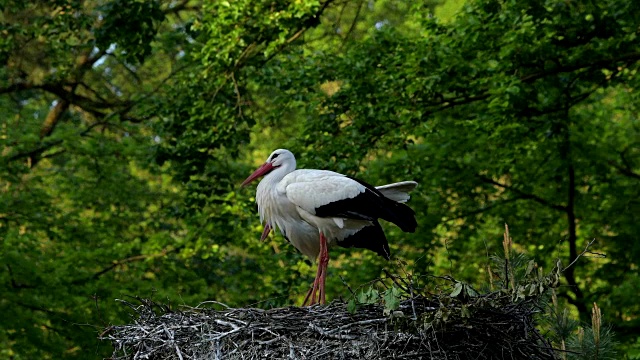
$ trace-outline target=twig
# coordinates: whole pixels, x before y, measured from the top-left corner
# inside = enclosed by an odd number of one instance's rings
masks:
[[[341,275],[339,275],[340,278],[343,284],[344,285],[346,286],[349,292],[353,297],[355,294],[354,292],[346,281],[344,277]]]
[[[354,335],[350,335],[339,333],[337,335],[333,333],[335,331],[328,331],[312,323],[309,323],[309,327],[320,334],[326,337],[332,338],[340,340],[346,340],[344,339],[352,340],[357,338],[358,337]]]
[[[566,271],[569,268],[576,263],[578,259],[588,252],[588,248],[597,240],[595,238],[590,241],[587,244],[582,252],[576,256],[576,258],[566,267],[562,270],[562,272]],[[597,254],[603,257],[607,256],[604,254]]]
[[[181,352],[177,344],[174,339],[174,334],[167,329],[166,325],[163,324],[163,327],[165,332],[172,342],[173,343],[176,350],[176,352],[180,360],[183,360],[183,357]]]
[[[210,303],[222,306],[228,309],[230,309],[231,308],[227,305],[223,303],[217,301],[211,300],[209,301],[205,301],[198,304],[195,308],[196,309],[200,308],[203,305],[210,304]]]

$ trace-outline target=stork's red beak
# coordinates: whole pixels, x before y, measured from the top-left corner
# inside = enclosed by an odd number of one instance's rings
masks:
[[[270,162],[266,162],[252,173],[249,177],[245,179],[241,185],[243,187],[247,185],[257,178],[264,175],[268,173],[274,169],[274,167]]]

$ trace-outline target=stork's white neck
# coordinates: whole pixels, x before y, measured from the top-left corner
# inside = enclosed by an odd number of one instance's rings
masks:
[[[296,169],[296,162],[295,158],[292,157],[284,159],[282,163],[278,164],[276,168],[264,176],[259,185],[270,189],[275,188],[277,184],[288,174],[292,172]]]
[[[287,210],[287,205],[291,206],[291,202],[285,201],[286,197],[278,193],[278,185],[286,175],[294,171],[296,167],[295,158],[291,157],[277,163],[277,167],[263,177],[257,187],[256,198],[260,215],[261,221],[267,221],[274,229],[278,227],[282,229],[283,225],[282,219],[286,216],[281,212]]]

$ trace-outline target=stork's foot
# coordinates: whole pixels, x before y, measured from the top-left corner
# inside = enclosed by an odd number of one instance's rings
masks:
[[[317,278],[313,283],[307,294],[303,303],[303,306],[309,306],[314,305],[318,303],[317,295],[318,287],[317,282]]]
[[[303,306],[309,306],[317,304],[326,304],[326,299],[324,285],[324,280],[326,277],[326,268],[322,269],[321,265],[319,263],[317,274],[307,294],[303,303]]]

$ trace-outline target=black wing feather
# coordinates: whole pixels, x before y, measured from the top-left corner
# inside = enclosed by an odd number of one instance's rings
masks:
[[[365,191],[361,193],[353,198],[339,200],[319,207],[315,209],[316,216],[325,217],[340,217],[359,220],[375,221],[380,218],[393,223],[400,227],[404,232],[414,232],[417,226],[414,211],[405,204],[399,203],[387,198],[378,189],[363,181],[349,177],[351,179],[358,182],[365,187]]]
[[[342,247],[349,248],[353,247],[358,248],[362,248],[374,251],[379,255],[389,260],[390,256],[390,251],[387,239],[380,225],[377,221],[373,221],[372,225],[365,227],[356,233],[338,242],[337,244]]]

